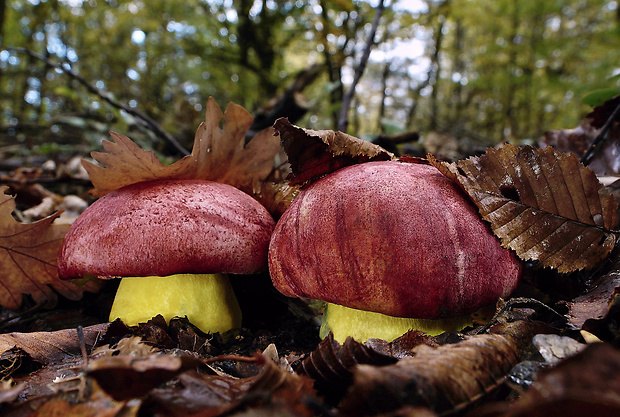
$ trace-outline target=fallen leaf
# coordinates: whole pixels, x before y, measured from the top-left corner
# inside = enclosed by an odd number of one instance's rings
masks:
[[[94,186],[93,195],[102,196],[116,189],[139,182],[165,178],[174,179],[198,179],[222,182],[236,187],[250,190],[254,182],[264,179],[273,169],[273,160],[279,149],[279,141],[273,134],[273,129],[269,128],[260,132],[245,146],[245,135],[253,121],[251,115],[241,106],[230,103],[224,114],[211,97],[207,104],[205,120],[197,129],[191,154],[170,165],[165,165],[159,161],[153,152],[143,150],[127,137],[116,133],[111,134],[115,142],[103,141],[104,152],[93,152],[92,157],[103,166],[86,161],[81,161]]]
[[[0,354],[15,349],[19,349],[27,353],[33,360],[42,364],[53,364],[64,360],[70,356],[77,356],[81,355],[81,348],[77,330],[75,329],[65,329],[51,332],[11,333],[0,335]],[[98,339],[107,331],[108,324],[104,323],[83,328],[84,342],[87,348],[93,346]]]
[[[55,396],[42,404],[32,413],[27,414],[31,417],[41,416],[42,417],[56,416],[71,417],[110,417],[117,416],[130,417],[138,415],[139,403],[134,402],[133,404],[129,405],[125,403],[115,401],[94,384],[90,384],[87,390],[82,388],[89,393],[89,397],[84,400],[77,402],[75,398],[63,398],[67,395],[59,396]],[[80,394],[79,390],[76,394]]]
[[[585,155],[586,151],[590,148],[604,126],[620,103],[620,96],[616,96],[595,107],[577,127],[573,129],[550,130],[544,133],[544,144],[551,146],[562,152],[572,152],[581,160]],[[620,124],[616,122],[611,125],[602,142],[597,145],[596,153],[587,165],[598,175],[620,175]]]
[[[253,379],[239,379],[223,376],[200,373],[194,370],[190,370],[179,375],[174,385],[166,385],[151,391],[145,399],[147,409],[157,410],[162,415],[174,415],[178,416],[198,414],[205,417],[221,415],[235,407],[238,399],[244,395],[253,382]]]
[[[472,405],[503,384],[512,367],[519,362],[519,353],[515,342],[511,338],[499,335],[478,335],[455,344],[449,344],[434,348],[423,344],[415,349],[413,358],[406,358],[393,365],[379,367],[368,365],[358,365],[354,372],[354,382],[343,401],[341,407],[342,414],[349,416],[364,416],[390,412],[406,406],[418,406],[427,407],[439,414],[458,412]]]
[[[600,184],[592,171],[580,164],[574,154],[562,154],[552,148],[538,149],[530,146],[520,147],[508,144],[499,149],[489,149],[484,155],[452,163],[440,162],[430,156],[430,163],[460,185],[478,207],[482,217],[490,223],[494,233],[500,238],[504,247],[514,250],[521,259],[539,261],[541,265],[556,268],[562,273],[593,268],[610,253],[614,246],[616,238],[611,230],[617,224],[617,203],[605,188]]]
[[[574,153],[580,159],[598,136],[600,129],[591,125],[587,119],[580,125],[575,128],[571,129],[552,130],[545,132],[544,140],[544,144],[553,147],[558,151]],[[616,126],[608,131],[606,140],[600,145],[600,149],[588,165],[597,175],[620,175],[620,127]]]
[[[141,397],[149,392],[154,388],[187,370],[195,368],[203,363],[200,359],[187,355],[179,355],[151,353],[147,356],[137,357],[128,355],[104,356],[91,361],[87,368],[87,375],[95,379],[101,388],[115,400],[120,401]]]
[[[4,266],[0,280],[0,305],[8,308],[15,309],[21,306],[23,295],[29,294],[37,304],[48,303],[54,303],[58,297],[54,290],[66,297],[73,300],[81,298],[84,291],[96,291],[98,284],[94,282],[87,282],[84,287],[80,287],[73,283],[61,280],[57,276],[56,261],[62,240],[70,225],[52,223],[61,214],[58,213],[33,223],[20,223],[13,218],[12,213],[15,209],[15,203],[14,198],[6,194],[8,187],[4,186],[0,188],[0,265]]]
[[[244,378],[236,378],[220,375],[207,375],[191,370],[179,375],[174,385],[169,384],[151,391],[145,401],[149,409],[159,411],[160,415],[195,415],[203,417],[230,415],[234,412],[247,412],[251,415],[261,415],[259,411],[273,409],[287,412],[283,415],[297,416],[314,415],[313,410],[309,409],[307,402],[316,400],[310,379],[283,370],[273,361],[259,354],[251,358],[237,357],[237,360],[246,361],[251,360],[261,367],[258,374]],[[228,360],[235,360],[235,356],[228,356]],[[269,413],[265,415],[281,415]]]
[[[353,370],[356,365],[363,364],[369,364],[378,366],[396,363],[397,359],[382,354],[350,338],[346,339],[343,345],[335,341],[331,332],[305,360],[302,361],[296,370],[298,374],[306,375],[315,380],[314,387],[332,403],[337,403],[353,381]]]
[[[620,352],[609,344],[595,343],[588,346],[581,352],[563,361],[555,367],[541,373],[536,382],[515,402],[490,405],[475,411],[472,415],[479,416],[528,417],[575,416],[591,415],[596,416],[620,416]]]
[[[567,303],[569,311],[566,315],[570,323],[578,328],[582,328],[587,320],[598,320],[602,319],[608,314],[610,307],[616,298],[620,297],[620,270],[614,270],[605,274],[597,281],[597,285],[590,291],[577,297],[573,300]]]
[[[327,130],[317,131],[301,128],[291,124],[287,119],[282,118],[275,121],[274,128],[281,138],[281,142],[291,165],[293,177],[290,181],[291,185],[302,184],[308,181],[313,181],[338,169],[353,164],[374,161],[395,159],[393,154],[376,145],[341,132]]]

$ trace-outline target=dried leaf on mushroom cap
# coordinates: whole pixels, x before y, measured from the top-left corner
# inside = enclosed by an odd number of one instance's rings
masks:
[[[574,154],[563,154],[550,147],[542,149],[529,146],[521,147],[508,144],[499,149],[489,149],[484,155],[448,164],[429,157],[431,163],[445,175],[458,183],[478,207],[482,217],[490,223],[494,232],[501,240],[503,246],[513,250],[522,260],[538,260],[542,266],[557,268],[561,274],[594,267],[612,251],[616,238],[612,229],[617,224],[617,204],[612,196],[598,181],[594,173],[579,162]]]
[[[290,161],[293,177],[290,181],[292,185],[310,182],[346,166],[364,162],[394,159],[394,155],[379,146],[339,131],[324,130],[318,131],[301,128],[292,124],[284,117],[275,121],[274,128],[281,139],[283,147]]]
[[[273,129],[269,128],[260,132],[245,146],[245,135],[253,121],[251,115],[241,106],[231,103],[223,114],[213,98],[209,98],[204,122],[198,127],[191,154],[170,165],[165,165],[160,162],[152,151],[145,151],[128,138],[115,132],[111,134],[115,142],[103,141],[104,152],[93,152],[92,156],[101,166],[86,161],[82,162],[94,186],[93,195],[100,196],[125,186],[140,182],[161,179],[199,179],[219,182],[245,189],[251,189],[253,183],[264,179],[273,169],[273,159],[279,149],[279,140],[273,134]]]

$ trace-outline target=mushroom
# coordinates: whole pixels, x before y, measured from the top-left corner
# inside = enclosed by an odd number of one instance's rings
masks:
[[[105,279],[122,277],[110,314],[110,321],[119,318],[129,325],[145,322],[160,313],[167,321],[176,316],[187,316],[190,321],[205,332],[221,332],[240,326],[241,312],[226,274],[250,274],[266,269],[268,244],[275,222],[263,206],[247,194],[232,186],[215,182],[199,180],[173,180],[168,179],[135,183],[111,192],[94,202],[77,218],[64,238],[58,260],[58,274],[63,280],[91,276]]]
[[[435,335],[448,330],[460,330],[473,322],[470,314],[511,294],[517,285],[522,271],[522,265],[512,252],[502,247],[467,196],[450,180],[432,166],[388,161],[363,163],[339,169],[311,184],[299,194],[277,223],[269,247],[269,270],[275,287],[286,296],[318,299],[327,302],[327,309],[323,319],[322,338],[331,330],[336,340],[343,341],[348,335],[361,342],[373,337],[392,340],[410,329],[417,329]]]

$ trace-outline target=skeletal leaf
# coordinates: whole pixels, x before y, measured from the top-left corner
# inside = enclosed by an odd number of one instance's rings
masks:
[[[104,152],[93,152],[92,156],[101,166],[86,161],[82,162],[94,186],[93,195],[101,196],[121,187],[139,182],[160,179],[200,179],[221,182],[240,188],[250,188],[254,182],[265,178],[272,171],[274,157],[279,149],[279,141],[273,134],[273,129],[269,128],[259,133],[245,146],[245,135],[253,121],[251,115],[241,106],[230,103],[224,114],[211,97],[207,104],[205,120],[197,129],[192,153],[171,165],[163,165],[152,152],[143,150],[127,137],[115,133],[111,134],[115,142],[103,141]]]
[[[458,182],[477,206],[483,218],[489,221],[494,232],[501,240],[503,246],[514,250],[522,260],[538,260],[541,265],[556,268],[562,273],[593,268],[610,253],[614,246],[616,238],[611,230],[617,224],[617,203],[605,188],[600,184],[592,171],[580,164],[574,154],[562,154],[551,148],[539,149],[529,146],[519,148],[513,145],[506,145],[500,149],[489,149],[484,155],[449,164],[430,157],[431,163],[447,176]]]

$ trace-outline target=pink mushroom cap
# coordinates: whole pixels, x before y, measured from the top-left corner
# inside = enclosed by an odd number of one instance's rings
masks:
[[[522,271],[522,265],[512,252],[502,247],[467,196],[452,182],[431,166],[390,161],[365,163],[343,168],[317,181],[302,191],[280,219],[272,236],[269,252],[269,269],[275,287],[285,295],[318,299],[348,307],[400,317],[435,319],[466,315],[511,294],[518,284]]]
[[[181,273],[224,273],[247,274],[265,270],[269,240],[275,225],[274,220],[264,207],[250,196],[231,186],[215,182],[196,180],[158,180],[133,184],[114,191],[97,200],[78,217],[64,238],[58,260],[58,270],[60,278],[69,279],[92,275],[102,278],[141,276],[164,276]]]

